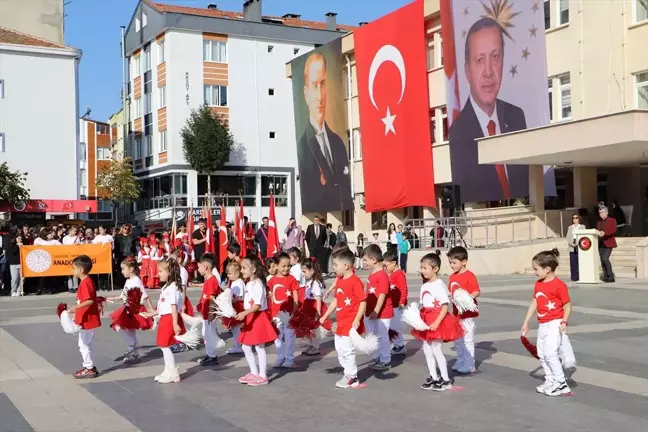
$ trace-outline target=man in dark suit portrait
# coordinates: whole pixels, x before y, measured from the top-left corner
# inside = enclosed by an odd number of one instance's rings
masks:
[[[478,145],[475,139],[526,129],[525,115],[522,109],[498,98],[503,75],[504,51],[504,34],[500,25],[492,18],[482,18],[473,24],[466,35],[465,50],[465,74],[470,87],[470,94],[460,114],[451,126],[449,134],[453,182],[460,185],[462,198],[465,202],[508,199],[528,195],[528,167],[519,165],[479,165],[478,160]]]
[[[326,61],[324,55],[318,52],[313,52],[306,61],[304,68],[304,95],[309,111],[309,121],[297,145],[298,164],[302,203],[302,209],[304,213],[326,211],[349,210],[354,208],[351,192],[349,162],[346,148],[342,139],[330,129],[325,120],[327,97],[327,76]]]
[[[316,216],[313,220],[313,223],[307,227],[305,238],[306,243],[309,252],[309,256],[314,258],[320,266],[324,266],[327,259],[327,250],[326,246],[328,237],[326,226],[321,223],[320,218]]]

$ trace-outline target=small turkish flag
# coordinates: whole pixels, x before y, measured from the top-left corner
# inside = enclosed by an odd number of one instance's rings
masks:
[[[429,106],[424,13],[423,0],[416,1],[392,13],[354,31],[360,118],[362,129],[362,146],[366,211],[371,212],[414,206],[436,207],[429,120]],[[388,178],[384,178],[387,166]]]
[[[66,210],[72,210],[73,208],[73,202],[71,201],[67,201],[63,203],[63,209]]]

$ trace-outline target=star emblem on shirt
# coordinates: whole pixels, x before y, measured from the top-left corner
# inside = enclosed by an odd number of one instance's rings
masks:
[[[433,307],[435,308],[439,308],[441,305],[439,300],[437,299],[435,299],[433,303]]]
[[[547,311],[556,309],[556,306],[554,302],[550,301],[548,301],[546,307]]]
[[[250,306],[254,306],[255,304],[255,302],[253,298],[251,299],[250,300]]]
[[[204,298],[205,300],[209,297],[205,294],[203,294],[202,298],[203,296],[203,300]]]
[[[351,300],[348,296],[344,301],[345,305],[347,306],[351,306]]]
[[[166,299],[165,297],[161,297],[160,300],[160,302],[164,303]]]
[[[369,289],[369,293],[371,294],[375,294],[376,290],[374,287],[372,287]]]
[[[396,288],[396,286],[394,285],[390,285],[390,290],[395,290]]]

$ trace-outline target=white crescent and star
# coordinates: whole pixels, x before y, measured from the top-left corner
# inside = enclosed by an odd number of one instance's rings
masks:
[[[286,296],[283,300],[279,301],[278,300],[276,296],[276,291],[279,286],[285,290],[285,286],[281,285],[282,284],[278,284],[273,286],[272,293],[273,303],[279,305],[283,303],[287,298],[287,294]]]
[[[401,90],[399,99],[397,105],[402,101],[406,85],[406,71],[404,59],[400,51],[394,45],[383,45],[376,53],[370,66],[368,85],[369,85],[369,97],[374,107],[379,111],[374,95],[374,82],[378,71],[384,62],[391,62],[396,66],[399,71],[401,82]],[[386,115],[382,120],[385,126],[385,137],[391,132],[396,134],[394,123],[397,116],[391,113],[389,105],[387,106]]]
[[[371,294],[375,294],[376,290],[374,287],[370,287],[369,292]]]
[[[535,296],[537,302],[540,297],[548,298],[547,297],[544,293],[540,292],[537,292]],[[548,301],[547,305],[547,309],[550,310],[556,307],[555,306],[555,305],[549,301]],[[537,315],[540,319],[548,314],[545,313],[540,314],[542,313],[537,312]],[[549,304],[553,305],[552,306],[552,308],[549,307]]]
[[[220,226],[219,229],[219,231],[225,233],[225,240],[222,244],[223,246],[227,245],[228,241],[227,240],[227,228],[224,226]]]
[[[348,296],[344,301],[346,307],[347,306],[351,306],[351,300]]]

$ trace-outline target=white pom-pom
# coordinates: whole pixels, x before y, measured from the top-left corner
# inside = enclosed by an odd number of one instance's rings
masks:
[[[429,327],[423,320],[420,315],[419,305],[415,302],[413,302],[404,309],[402,314],[401,321],[416,330],[420,331],[424,331],[429,329]]]
[[[478,307],[473,298],[468,292],[460,288],[455,290],[453,295],[452,300],[454,304],[458,309],[459,313],[463,313],[469,311],[475,312],[478,311]]]
[[[232,290],[228,288],[225,290],[214,299],[212,307],[212,311],[220,318],[234,318],[237,314],[237,313],[232,304],[233,298]]]
[[[372,354],[378,350],[378,338],[375,334],[371,333],[366,334],[365,336],[361,336],[357,331],[358,330],[352,328],[349,332],[349,336],[356,350],[362,353],[367,354]]]
[[[191,349],[195,350],[200,343],[202,339],[202,331],[201,327],[196,325],[197,326],[191,326],[184,334],[175,336],[176,340],[186,345]]]
[[[155,315],[153,318],[153,324],[150,330],[152,331],[157,329],[159,323],[160,317],[160,315]],[[143,314],[142,312],[141,314]]]
[[[203,321],[202,317],[194,317],[187,314],[183,312],[182,314],[181,312],[181,317],[184,322],[187,326],[193,326],[202,325]]]
[[[60,314],[61,324],[63,329],[66,334],[72,335],[78,333],[81,327],[77,325],[74,321],[73,317],[72,317],[66,309]]]
[[[564,369],[568,370],[571,369],[575,369],[577,365],[574,352],[568,336],[566,334],[562,334],[561,343],[559,350],[559,356]]]
[[[320,339],[324,339],[324,338],[329,336],[331,332],[322,326],[321,325],[318,329],[319,337]]]
[[[290,316],[287,312],[283,311],[280,311],[277,316],[280,322],[284,327],[288,327],[289,322],[291,317]]]

